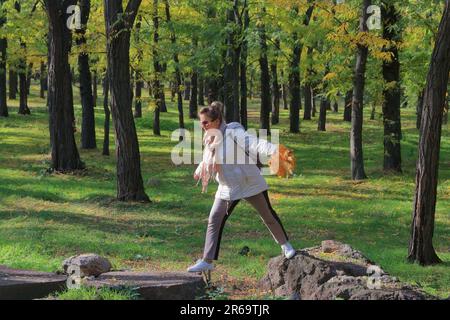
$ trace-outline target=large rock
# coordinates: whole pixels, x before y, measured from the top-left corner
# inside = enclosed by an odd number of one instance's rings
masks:
[[[260,285],[265,290],[271,290],[275,295],[305,300],[332,300],[336,299],[355,300],[422,300],[431,298],[416,288],[402,284],[395,277],[391,277],[379,267],[375,265],[360,252],[353,249],[348,245],[333,241],[326,241],[320,246],[307,249],[297,253],[295,257],[289,260],[281,256],[270,259],[268,266],[268,273],[261,281]]]
[[[193,300],[205,294],[205,283],[200,275],[190,273],[172,272],[164,272],[142,273],[126,271],[113,272],[105,273],[96,278],[87,278],[82,284],[95,287],[107,287],[112,288],[125,286],[135,288],[141,299],[148,300]]]
[[[25,270],[18,270],[9,268],[4,266],[0,266],[0,300],[28,300],[42,298],[58,291],[63,291],[65,288],[66,280],[67,276],[50,273]]]
[[[65,260],[64,261],[62,266],[65,273],[70,275],[74,274],[78,277],[87,277],[92,276],[96,277],[104,273],[111,271],[112,266],[108,259],[107,259],[95,254],[80,254],[82,255],[73,256]]]

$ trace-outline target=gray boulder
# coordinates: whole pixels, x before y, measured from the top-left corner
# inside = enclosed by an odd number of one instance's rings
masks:
[[[73,275],[77,277],[87,277],[92,276],[96,277],[104,273],[111,271],[112,266],[108,259],[95,254],[80,254],[82,255],[73,256],[65,260],[62,265],[64,273],[69,275]]]
[[[389,275],[358,251],[353,249],[348,245],[333,241],[329,241],[321,246],[310,248],[297,252],[296,256],[289,260],[281,256],[271,259],[268,264],[268,271],[265,277],[261,280],[260,285],[263,290],[272,291],[275,296],[282,296],[290,299],[313,300],[334,300],[338,299],[351,300],[424,300],[431,297],[417,289],[400,283],[398,279]]]

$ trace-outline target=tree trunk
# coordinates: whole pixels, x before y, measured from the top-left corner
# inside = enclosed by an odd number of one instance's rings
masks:
[[[190,100],[191,90],[191,86],[190,81],[186,80],[184,82],[184,88],[185,86],[184,93],[184,100],[188,101]]]
[[[291,68],[289,78],[289,90],[291,95],[290,118],[290,133],[298,133],[300,130],[300,120],[301,98],[300,73],[300,67],[301,55],[303,46],[300,39],[298,37],[298,33],[294,31],[293,38],[294,45],[293,50],[293,54],[291,64]],[[304,26],[308,26],[311,18],[314,7],[314,5],[310,5],[307,11],[303,22]],[[298,13],[298,7],[295,7],[294,9],[297,15]],[[308,4],[313,1],[308,0]]]
[[[301,101],[300,98],[300,62],[302,47],[299,43],[298,35],[297,32],[294,32],[293,37],[294,42],[293,53],[290,68],[289,81],[290,103],[289,113],[290,121],[290,133],[298,133],[300,130],[300,124],[299,113]]]
[[[203,106],[205,105],[204,96],[204,81],[203,77],[199,77],[198,82],[198,104],[199,106]]]
[[[137,118],[142,118],[142,90],[144,86],[144,82],[142,78],[142,73],[141,66],[143,58],[143,51],[139,44],[141,43],[140,34],[142,17],[140,14],[137,18],[134,35],[134,39],[136,43],[137,49],[137,56],[138,66],[136,70],[135,96],[134,117]]]
[[[282,87],[282,92],[283,106],[284,110],[288,110],[289,109],[288,104],[288,89],[286,84],[284,80],[284,72],[282,69],[281,74],[281,76],[283,80]]]
[[[91,7],[90,0],[79,0],[78,3],[80,8],[81,18],[81,29],[76,31],[77,35],[76,44],[82,50],[78,56],[78,68],[79,74],[81,106],[82,106],[81,145],[82,149],[96,149],[95,117],[92,87],[92,80],[89,62],[89,54],[83,51],[87,41],[85,36],[90,14],[90,9]]]
[[[439,161],[442,121],[450,69],[450,1],[447,1],[436,39],[436,43],[430,65],[424,95],[423,108],[420,131],[416,177],[416,185],[414,201],[414,207],[409,248],[408,260],[423,265],[431,265],[441,262],[434,249],[432,242],[434,228]]]
[[[10,68],[9,71],[9,99],[11,100],[15,100],[17,99],[18,85],[18,76],[17,72]]]
[[[109,138],[110,126],[110,113],[109,102],[110,104],[109,97],[109,82],[107,72],[105,72],[105,77],[103,81],[103,92],[104,94],[103,105],[105,117],[104,126],[103,152],[102,153],[103,155],[108,156],[110,155],[109,148],[110,142]]]
[[[144,83],[139,77],[136,81],[135,86],[135,100],[134,117],[137,118],[141,118],[142,116],[142,89],[144,85]]]
[[[19,70],[20,68],[19,77],[19,87],[20,101],[18,114],[27,115],[31,114],[31,112],[28,106],[27,79],[27,69],[26,62],[27,61],[22,58],[21,57],[19,64]]]
[[[243,40],[241,48],[240,63],[240,94],[241,98],[240,103],[240,118],[242,126],[247,130],[248,126],[248,103],[247,101],[248,97],[247,74],[248,47],[247,33],[249,26],[250,22],[249,11],[247,0],[244,0],[243,9],[243,27],[242,25],[243,33]]]
[[[189,105],[189,115],[190,119],[196,119],[199,117],[197,116],[198,110],[198,72],[195,67],[191,75],[191,93]],[[194,50],[197,50],[198,46],[198,41],[194,35],[193,44]]]
[[[49,80],[48,93],[49,111],[50,119],[49,123],[52,161],[52,168],[59,172],[68,172],[85,168],[77,149],[74,134],[74,121],[73,96],[70,69],[68,58],[68,54],[71,46],[71,34],[65,23],[68,18],[67,11],[67,7],[76,3],[76,0],[68,1],[56,1],[46,0],[44,1],[49,23],[49,67],[48,74]]]
[[[153,0],[153,23],[154,27],[153,38],[153,63],[155,75],[154,84],[154,92],[155,106],[153,124],[153,133],[158,136],[161,136],[160,129],[160,113],[162,108],[162,104],[161,95],[162,97],[160,80],[161,70],[161,66],[159,60],[159,54],[157,49],[159,42],[159,27],[158,4],[158,0]]]
[[[7,47],[7,38],[0,38],[0,117],[8,117],[7,95],[6,84],[6,69]],[[0,17],[0,28],[6,23],[6,18]],[[0,0],[0,9],[3,5],[3,0]]]
[[[175,64],[176,89],[177,97],[177,101],[179,120],[179,128],[184,129],[185,127],[184,122],[183,103],[182,90],[181,92],[182,82],[181,73],[179,63],[179,58],[177,53],[175,52],[173,57]],[[166,18],[168,24],[170,29],[170,36],[172,45],[176,46],[176,37],[174,29],[171,23],[170,8],[169,0],[165,0]],[[183,133],[180,134],[180,140],[184,139],[183,138]]]
[[[280,91],[278,79],[278,72],[277,63],[278,51],[280,47],[280,43],[279,39],[276,39],[275,44],[275,49],[276,51],[274,59],[271,65],[271,69],[272,77],[271,76],[272,84],[272,93],[273,97],[272,114],[272,125],[275,125],[279,123],[279,119],[280,101],[281,96]]]
[[[219,96],[219,86],[217,80],[218,79],[212,79],[209,81],[208,88],[208,104],[210,104],[213,102],[218,100]]]
[[[41,99],[45,99],[46,83],[47,79],[46,74],[46,66],[44,61],[41,61],[40,68],[40,97]]]
[[[312,65],[313,61],[313,49],[310,45],[307,49],[307,66],[306,81],[304,89],[305,106],[304,111],[304,115],[303,120],[311,120],[312,106],[312,89],[311,78],[313,74],[313,69]]]
[[[197,114],[198,110],[198,73],[194,70],[191,77],[191,94],[189,106],[189,110],[190,118],[194,119],[198,118]]]
[[[344,114],[344,121],[349,122],[351,122],[352,110],[352,104],[353,94],[353,90],[348,90],[345,97]]]
[[[326,131],[326,118],[328,107],[330,104],[329,100],[327,98],[323,97],[321,99],[320,111],[318,125],[318,131]]]
[[[384,134],[384,171],[402,173],[401,162],[401,125],[400,112],[401,100],[400,77],[400,66],[398,49],[395,43],[385,50],[391,54],[391,61],[383,61],[383,77],[387,88],[383,90],[383,112]],[[383,38],[390,42],[395,41],[397,42],[401,40],[401,32],[398,28],[400,17],[395,7],[392,3],[387,3],[383,1],[382,6],[383,34]]]
[[[333,105],[333,111],[334,113],[338,113],[339,107],[338,103],[336,100]]]
[[[352,106],[352,121],[350,137],[351,172],[352,178],[354,180],[359,180],[366,179],[367,177],[364,170],[364,164],[362,140],[363,114],[363,101],[365,82],[365,72],[368,53],[368,47],[364,45],[358,44],[358,51],[356,61]],[[368,30],[366,22],[368,18],[367,8],[371,5],[371,0],[363,0],[362,14],[360,18],[360,25],[359,32],[368,32]]]
[[[424,97],[424,89],[419,93],[416,108],[416,113],[417,117],[416,118],[416,127],[419,131],[420,130],[422,114],[423,101]]]
[[[227,38],[225,63],[223,76],[224,82],[223,90],[224,98],[224,113],[226,122],[239,122],[240,113],[239,112],[239,56],[235,48],[237,35],[232,25],[237,24],[235,13],[236,11],[237,0],[228,0],[234,3],[232,8],[227,10],[227,19],[228,27],[231,31],[228,32]]]
[[[122,201],[142,201],[146,202],[150,201],[145,192],[141,172],[139,145],[132,110],[132,103],[130,85],[130,71],[129,67],[130,63],[129,55],[130,43],[130,32],[140,5],[142,0],[129,0],[124,16],[122,1],[112,1],[104,0],[104,11],[106,24],[107,44],[108,72],[111,100],[111,111],[114,123],[116,142],[117,168],[117,198]]]
[[[305,100],[304,115],[303,120],[311,120],[312,106],[312,89],[310,85],[308,83],[304,88],[304,94]]]
[[[315,100],[316,95],[316,91],[313,86],[311,93],[312,95],[311,100],[312,98],[312,117],[315,117],[317,112],[316,103],[316,98]]]
[[[98,81],[97,72],[95,69],[92,73],[92,83],[93,99],[93,103],[94,111],[97,106],[98,92]]]
[[[29,63],[27,69],[26,79],[27,87],[27,95],[30,95],[31,80],[33,75],[32,73],[33,67],[33,63]]]
[[[266,34],[264,22],[260,21],[259,24],[258,29],[260,44],[260,54],[259,61],[261,72],[261,100],[260,123],[260,128],[268,130],[267,131],[270,135],[270,114],[272,102],[271,100],[270,81],[270,77],[268,61],[267,52],[268,50],[266,40]],[[265,15],[266,11],[264,7],[262,10],[262,14]]]

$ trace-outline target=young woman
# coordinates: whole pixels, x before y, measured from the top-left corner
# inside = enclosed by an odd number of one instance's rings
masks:
[[[214,203],[210,212],[203,255],[203,259],[198,260],[196,264],[188,268],[187,272],[205,272],[213,270],[213,261],[218,259],[221,237],[225,223],[240,200],[245,199],[256,209],[275,240],[281,246],[283,254],[289,259],[293,257],[296,252],[288,241],[288,237],[279,218],[270,203],[267,191],[268,186],[255,161],[249,159],[250,155],[277,156],[278,146],[248,134],[238,122],[226,124],[222,115],[223,105],[219,102],[213,102],[210,106],[202,109],[199,113],[200,123],[205,132],[203,160],[199,165],[194,174],[194,179],[202,182],[202,192],[205,192],[209,181],[214,178],[219,184]],[[228,161],[230,150],[240,149],[247,157],[248,162],[242,163],[237,162],[234,156],[232,161]]]

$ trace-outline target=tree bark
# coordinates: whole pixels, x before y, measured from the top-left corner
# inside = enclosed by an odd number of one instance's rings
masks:
[[[143,58],[143,51],[140,47],[141,39],[140,40],[141,26],[142,17],[140,14],[137,18],[136,26],[135,27],[134,38],[136,43],[137,49],[137,54],[138,66],[136,70],[135,96],[134,117],[137,118],[142,118],[142,90],[144,86],[144,82],[142,78],[142,74],[141,65]]]
[[[267,131],[270,135],[270,114],[272,103],[271,99],[270,82],[270,77],[268,61],[267,52],[268,50],[266,40],[266,35],[265,26],[262,20],[259,24],[258,29],[260,44],[260,54],[259,61],[261,72],[261,99],[260,122],[260,128],[268,130]],[[266,11],[264,7],[262,10],[263,16]]]
[[[104,0],[104,10],[106,26],[107,42],[108,75],[111,99],[111,111],[114,124],[116,140],[117,170],[117,198],[121,201],[141,201],[146,202],[150,201],[144,190],[140,161],[140,154],[138,140],[132,110],[132,103],[130,85],[130,61],[129,57],[130,41],[130,31],[133,25],[141,0],[129,0],[125,13],[124,13],[121,1],[114,1]]]
[[[98,81],[97,70],[93,70],[92,75],[92,85],[93,99],[93,103],[94,111],[97,106],[98,92]]]
[[[159,59],[158,45],[159,43],[159,27],[158,4],[158,0],[153,0],[153,22],[154,26],[153,39],[153,63],[155,75],[154,84],[154,94],[155,106],[153,122],[153,133],[158,136],[161,136],[160,129],[160,113],[162,108],[160,76],[161,74],[161,65]]]
[[[95,116],[92,88],[92,80],[89,62],[89,53],[81,51],[78,56],[78,65],[80,88],[80,94],[82,110],[81,139],[81,149],[96,149]],[[89,0],[79,0],[78,4],[80,8],[81,20],[81,29],[76,31],[77,35],[76,45],[80,48],[84,48],[87,42],[85,35],[87,28],[87,24],[89,20],[91,4]]]
[[[41,99],[45,99],[46,84],[47,80],[46,73],[46,66],[44,61],[41,61],[40,68],[40,97]]]
[[[289,109],[288,104],[288,89],[286,84],[284,80],[284,72],[285,71],[281,70],[281,78],[283,79],[282,88],[282,92],[283,106],[284,110],[288,110]]]
[[[10,68],[9,71],[9,99],[11,100],[15,100],[17,99],[18,85],[18,76],[17,72]]]
[[[416,108],[416,127],[419,131],[420,130],[422,114],[423,101],[424,97],[424,89],[419,93]]]
[[[240,94],[241,98],[240,103],[240,118],[242,126],[247,130],[248,126],[248,101],[247,103],[248,96],[247,73],[248,47],[247,33],[249,26],[250,22],[249,11],[247,0],[244,0],[242,27],[243,33],[243,40],[241,48],[240,63]]]
[[[352,104],[353,94],[353,90],[348,90],[345,96],[344,114],[344,118],[343,120],[347,122],[351,122],[352,110]]]
[[[296,30],[293,34],[293,54],[291,60],[291,68],[289,78],[289,89],[291,97],[290,107],[289,111],[290,115],[290,133],[296,133],[300,132],[300,120],[301,98],[300,73],[300,69],[301,55],[303,46]],[[311,18],[314,7],[314,4],[307,9],[303,23],[306,26],[308,26]],[[294,7],[294,11],[298,14],[298,7]],[[308,1],[309,4],[313,1]]]
[[[385,83],[385,88],[383,91],[383,112],[384,134],[384,171],[402,173],[401,162],[401,125],[400,112],[401,100],[400,77],[400,69],[399,54],[396,42],[401,41],[401,32],[399,29],[399,24],[400,16],[394,4],[383,1],[382,6],[383,34],[383,38],[391,42],[390,46],[385,49],[391,54],[391,61],[383,61],[383,75]]]
[[[416,175],[416,186],[408,258],[409,262],[416,262],[422,265],[431,265],[441,262],[435,251],[432,242],[434,228],[438,175],[442,121],[450,69],[450,1],[447,1],[436,39],[436,43],[430,65],[424,95],[420,134]]]
[[[0,117],[8,117],[7,95],[6,84],[6,69],[7,47],[7,38],[0,38]],[[3,17],[3,14],[7,12],[0,12],[0,28],[6,23],[6,18]],[[1,11],[3,11],[3,4],[4,0],[0,0],[0,7]]]
[[[103,92],[104,94],[103,105],[105,117],[104,126],[103,152],[102,153],[103,155],[108,156],[110,155],[109,148],[110,142],[109,138],[110,126],[110,114],[111,116],[109,105],[110,104],[109,97],[109,82],[108,78],[107,71],[105,73],[105,77],[103,81]]]
[[[277,65],[278,51],[280,47],[280,43],[279,39],[275,39],[275,49],[276,51],[274,59],[272,62],[271,67],[270,66],[272,77],[271,76],[272,84],[272,93],[273,97],[272,114],[272,125],[275,125],[279,123],[280,102],[281,96],[279,84],[278,79],[278,70]]]
[[[205,105],[204,96],[204,81],[203,77],[199,76],[198,83],[198,104],[199,106],[203,106]]]
[[[326,131],[326,118],[328,107],[330,104],[329,100],[325,97],[322,97],[321,100],[320,110],[318,124],[318,131]]]
[[[239,56],[235,48],[237,47],[236,42],[237,35],[235,29],[235,25],[238,24],[235,13],[237,9],[237,0],[228,0],[233,3],[233,8],[227,10],[227,21],[229,30],[227,38],[225,63],[223,76],[224,84],[223,88],[224,100],[224,113],[226,122],[239,122],[239,118],[240,114],[239,109]]]
[[[81,160],[76,145],[74,134],[74,121],[73,98],[70,68],[68,59],[68,55],[71,45],[71,34],[65,23],[68,18],[67,11],[67,7],[76,3],[76,0],[66,1],[58,1],[46,0],[44,1],[49,23],[49,67],[48,74],[49,82],[48,89],[49,115],[50,117],[49,124],[52,161],[52,167],[55,171],[62,172],[70,172],[76,170],[83,169],[84,165]]]
[[[191,93],[189,105],[189,117],[192,119],[196,119],[199,117],[197,116],[198,110],[198,72],[196,68],[194,66],[191,76]],[[198,41],[194,35],[193,44],[194,49],[195,51],[198,47]]]
[[[182,80],[180,68],[179,63],[179,58],[177,53],[175,52],[173,57],[175,65],[176,89],[177,99],[177,103],[179,119],[179,125],[180,129],[185,129],[184,121],[183,104],[182,89],[181,91],[182,84]],[[170,36],[172,45],[176,45],[176,37],[174,29],[171,23],[170,7],[169,0],[165,0],[166,19],[169,26],[170,32]],[[181,133],[180,140],[183,139],[183,135]]]
[[[364,164],[362,140],[363,114],[363,101],[365,82],[365,73],[368,54],[368,50],[367,46],[358,43],[358,51],[356,61],[353,92],[352,109],[352,121],[350,137],[351,174],[353,180],[362,180],[367,178],[364,169]],[[360,23],[359,32],[368,32],[368,30],[366,22],[369,16],[366,9],[371,5],[371,0],[363,0],[363,4],[362,13],[360,19]]]
[[[28,106],[28,98],[27,77],[27,68],[26,61],[23,57],[19,61],[19,94],[20,96],[19,109],[18,113],[23,115],[27,115],[31,114],[31,112]],[[26,47],[24,43],[23,44],[22,42],[22,47],[25,51]]]

